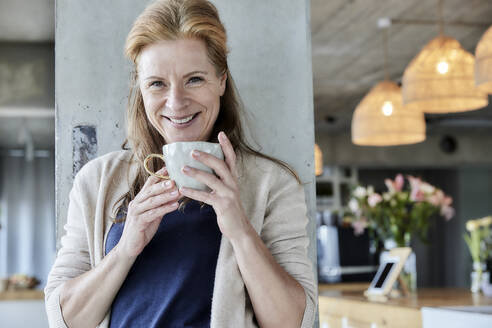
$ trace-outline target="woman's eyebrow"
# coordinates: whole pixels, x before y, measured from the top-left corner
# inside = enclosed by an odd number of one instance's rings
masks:
[[[161,80],[163,79],[162,77],[151,75],[153,76],[149,76],[144,79],[144,80],[157,79]]]
[[[184,78],[188,77],[195,74],[201,74],[206,75],[209,73],[205,71],[193,71],[191,72],[190,72],[184,75]]]
[[[193,71],[184,75],[183,77],[186,78],[192,75],[197,74],[201,74],[206,75],[209,73],[205,71]],[[151,75],[153,76],[149,76],[144,79],[145,80],[157,79],[162,80],[163,78],[159,76]]]

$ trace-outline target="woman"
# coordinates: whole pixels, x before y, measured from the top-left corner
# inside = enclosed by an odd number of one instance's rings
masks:
[[[245,143],[239,120],[239,103],[227,64],[226,34],[215,7],[206,0],[161,0],[153,3],[138,17],[127,39],[126,54],[136,65],[127,113],[129,149],[110,153],[87,163],[77,175],[71,193],[65,234],[45,290],[47,312],[51,327],[254,327],[312,327],[316,309],[316,289],[311,265],[306,250],[308,243],[305,227],[308,222],[303,189],[296,175],[286,164],[255,151]],[[223,161],[204,153],[192,153],[195,159],[214,169],[216,176],[191,168],[183,168],[183,172],[208,185],[212,193],[181,188],[148,175],[143,168],[143,160],[148,154],[160,152],[162,145],[175,141],[198,141],[220,142],[225,157]],[[164,166],[158,173],[167,174]]]

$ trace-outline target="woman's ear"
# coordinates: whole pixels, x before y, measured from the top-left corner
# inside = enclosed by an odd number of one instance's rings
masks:
[[[224,96],[223,95],[225,91],[226,84],[227,78],[227,73],[224,73],[222,77],[220,79],[220,86],[219,84],[220,90],[220,96]]]

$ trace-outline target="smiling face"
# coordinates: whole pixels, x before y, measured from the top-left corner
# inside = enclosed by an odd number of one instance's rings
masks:
[[[139,84],[147,117],[153,126],[161,135],[167,143],[182,141],[205,141],[209,139],[220,108],[220,97],[224,94],[226,82],[226,74],[217,77],[216,70],[208,58],[205,44],[202,40],[194,39],[180,39],[169,41],[160,41],[147,46],[140,53],[138,64]]]

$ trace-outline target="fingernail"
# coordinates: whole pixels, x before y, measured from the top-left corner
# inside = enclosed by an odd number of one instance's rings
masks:
[[[169,180],[165,182],[165,186],[168,187],[170,187],[172,184],[173,183]]]
[[[190,168],[188,166],[184,166],[183,169],[184,172],[189,172],[190,170]]]
[[[197,150],[193,150],[192,153],[193,156],[198,157],[200,156],[200,154]]]
[[[179,193],[176,191],[177,190],[171,192],[172,197],[173,196],[175,196]]]

